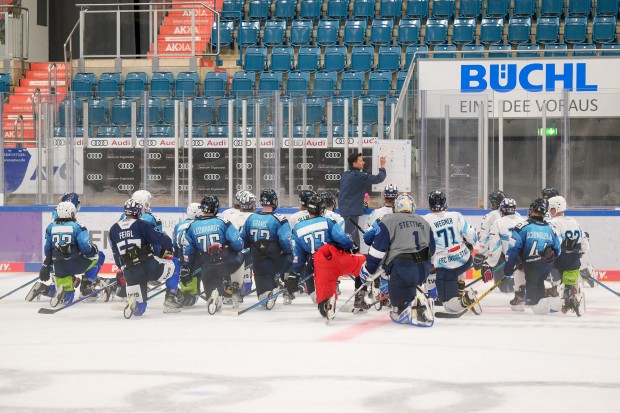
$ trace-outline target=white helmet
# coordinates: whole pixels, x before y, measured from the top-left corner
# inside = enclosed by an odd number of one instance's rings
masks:
[[[144,213],[150,211],[150,207],[152,199],[152,196],[150,192],[145,190],[138,190],[138,191],[133,192],[132,199],[139,203],[143,205],[144,209]]]
[[[561,213],[565,211],[566,211],[567,205],[565,198],[561,196],[555,196],[548,199],[548,210],[550,213],[552,209],[556,209],[555,214]]]
[[[76,209],[75,205],[71,202],[60,202],[57,207],[57,214],[58,218],[63,219],[75,219]]]
[[[243,197],[249,191],[244,190],[240,190],[236,192],[235,196],[234,205],[238,207],[241,205]]]
[[[394,203],[393,209],[395,213],[411,213],[415,212],[416,205],[413,199],[409,194],[403,193],[397,197]]]
[[[189,204],[186,211],[188,218],[193,219],[194,219],[202,215],[202,213],[201,204],[199,203],[194,202]]]
[[[256,206],[256,196],[252,193],[248,191],[244,191],[244,192],[241,196],[239,202],[241,208],[245,210],[254,210]]]

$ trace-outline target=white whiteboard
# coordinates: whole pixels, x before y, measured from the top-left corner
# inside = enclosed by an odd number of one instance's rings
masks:
[[[383,191],[384,187],[389,184],[395,184],[398,188],[400,192],[411,192],[412,188],[411,181],[412,170],[411,165],[412,148],[410,140],[383,140],[375,139],[373,142],[373,162],[372,173],[377,175],[379,167],[379,159],[384,156],[387,157],[386,169],[387,177],[385,181],[381,184],[373,185],[372,192],[379,192]]]

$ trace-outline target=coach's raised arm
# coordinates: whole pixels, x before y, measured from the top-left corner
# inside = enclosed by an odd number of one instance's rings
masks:
[[[340,181],[338,199],[339,211],[345,221],[345,232],[351,235],[356,245],[360,246],[360,235],[358,230],[352,220],[357,224],[359,216],[363,215],[364,209],[364,199],[365,189],[367,184],[378,184],[384,181],[386,177],[386,172],[385,167],[386,161],[386,157],[380,157],[380,163],[379,172],[376,176],[369,173],[363,172],[365,162],[361,153],[356,152],[349,155],[348,159],[349,169],[342,176]]]

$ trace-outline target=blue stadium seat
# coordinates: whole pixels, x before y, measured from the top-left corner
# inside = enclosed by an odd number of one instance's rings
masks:
[[[293,20],[290,31],[290,43],[295,46],[304,45],[310,44],[311,40],[311,36],[313,29],[313,24],[312,20]]]
[[[174,131],[172,126],[160,124],[161,125],[153,125],[150,129],[149,133],[149,137],[156,138],[164,137],[169,138],[174,137]]]
[[[433,51],[436,52],[440,52],[442,53],[432,55],[435,58],[456,58],[456,52],[457,50],[456,45],[452,44],[441,44],[439,45],[435,45]]]
[[[531,35],[531,17],[512,17],[509,19],[508,32],[508,42],[512,44],[530,43]]]
[[[589,16],[591,9],[591,0],[569,0],[568,15],[570,16]]]
[[[461,51],[464,52],[469,52],[467,53],[462,53],[461,57],[465,59],[484,59],[485,57],[484,53],[474,53],[476,52],[480,52],[484,51],[484,46],[481,44],[463,44]]]
[[[236,72],[233,76],[231,94],[234,97],[244,97],[251,96],[254,88],[255,77],[254,73]]]
[[[125,126],[131,123],[131,105],[132,99],[126,98],[124,97],[114,98],[111,113],[111,121],[113,124]]]
[[[284,125],[289,123],[289,109],[291,105],[291,100],[296,99],[285,95],[282,95],[280,99],[280,103],[282,104],[282,115]],[[287,136],[284,132],[282,136]],[[293,112],[293,118],[295,114]],[[295,122],[295,119],[292,121]]]
[[[297,62],[296,70],[314,72],[319,69],[320,60],[320,56],[321,52],[320,47],[316,46],[311,46],[301,46],[298,51]]]
[[[253,45],[257,45],[259,41],[259,35],[261,26],[260,21],[251,21],[242,20],[239,26],[237,34],[237,44],[242,47]]]
[[[568,57],[568,46],[564,43],[549,43],[545,45],[544,57]]]
[[[347,48],[344,46],[337,46],[334,45],[325,47],[323,66],[323,70],[330,71],[342,71],[346,68],[347,64]]]
[[[402,90],[404,85],[405,79],[407,75],[407,71],[403,70],[398,72],[397,75],[396,89],[396,93],[400,93]]]
[[[436,18],[440,18],[449,19],[453,17],[454,15],[456,0],[433,0],[432,4],[432,8],[431,17]]]
[[[374,19],[371,24],[370,41],[372,45],[383,45],[392,43],[392,32],[393,34],[394,23],[392,19]]]
[[[319,20],[321,12],[322,0],[304,0],[300,2],[300,10],[299,14],[301,19],[306,19]]]
[[[428,17],[429,7],[429,0],[406,0],[407,7],[406,16],[412,18],[416,18],[423,19]]]
[[[619,7],[619,0],[597,0],[596,7],[596,16],[617,16]]]
[[[460,4],[458,14],[459,17],[470,18],[478,18],[481,14],[483,2],[482,0],[460,0]]]
[[[303,125],[294,125],[293,128],[293,137],[296,138],[303,138],[304,136],[304,130]],[[313,125],[306,125],[305,131],[305,135],[307,138],[316,136],[315,135],[315,126]]]
[[[480,42],[484,44],[494,44],[503,42],[504,24],[504,18],[483,18],[481,22],[480,35]]]
[[[288,71],[292,70],[293,66],[294,51],[293,47],[289,46],[277,46],[272,49],[270,69],[273,71]]]
[[[544,17],[560,17],[563,11],[564,5],[564,0],[541,0],[540,5],[540,13],[539,17],[543,16]]]
[[[182,100],[177,98],[170,99],[166,99],[162,110],[162,114],[161,119],[162,123],[171,124],[175,123],[175,115],[174,110],[175,102],[178,102],[179,110],[186,112],[187,105],[187,101]]]
[[[315,77],[314,84],[313,92],[314,96],[325,97],[329,97],[334,95],[337,87],[338,72],[332,71],[321,71],[316,73]]]
[[[211,40],[214,45],[219,43],[220,48],[232,46],[233,40],[233,36],[234,26],[235,22],[231,20],[229,21],[224,20],[220,20],[219,25],[214,21],[212,31]]]
[[[601,45],[601,56],[620,56],[620,44],[616,43],[607,43]]]
[[[72,104],[75,123],[76,124],[80,123],[83,113],[83,105],[80,99],[74,99]],[[66,98],[61,101],[59,106],[58,113],[58,123],[61,125],[66,125],[65,118],[67,109],[66,109],[69,104],[70,100]]]
[[[91,97],[94,95],[96,82],[96,74],[88,72],[90,73],[76,73],[72,81],[71,87],[75,97]]]
[[[537,21],[536,30],[536,39],[537,43],[553,43],[557,42],[559,37],[560,23],[560,17],[539,17]]]
[[[367,97],[362,97],[359,99],[362,103],[362,122],[365,124],[369,123],[372,124],[376,124],[378,121],[378,103],[379,99],[376,97],[369,96]]]
[[[179,72],[175,84],[175,96],[185,98],[191,98],[197,96],[198,94],[199,77],[197,72],[193,72]]]
[[[281,90],[282,80],[283,77],[282,72],[262,72],[259,77],[258,90],[259,94],[268,95],[273,95],[274,92]]]
[[[269,125],[265,124],[264,126],[263,124],[261,136],[267,138],[273,138],[274,136],[274,127],[271,125]]]
[[[161,98],[157,97],[148,97],[148,120],[149,124],[155,124],[160,122],[162,115],[163,106],[163,102]],[[141,102],[141,106],[137,108],[137,119],[138,123],[143,124],[144,122],[144,107]]]
[[[292,20],[295,16],[296,0],[274,0],[275,5],[273,15],[275,19],[279,19]]]
[[[53,131],[53,137],[66,137],[66,130],[65,126],[54,126]]]
[[[398,96],[391,95],[386,98],[384,109],[385,107],[384,114],[385,114],[384,121],[386,123],[391,123],[392,104],[396,105],[398,101]],[[404,77],[403,80],[399,87],[397,87],[397,92],[399,92],[404,84]],[[388,136],[387,132],[385,135]]]
[[[256,113],[255,106],[259,106],[259,119],[261,124],[265,123],[267,116],[267,105],[270,100],[260,97],[251,97],[247,99],[247,123],[252,125],[256,124]],[[235,104],[240,108],[242,108],[242,103],[239,99]]]
[[[310,73],[308,72],[293,71],[288,73],[288,76],[286,82],[286,94],[293,96],[303,96],[307,95],[310,85]]]
[[[401,62],[401,56],[402,52],[400,46],[380,46],[377,58],[377,69],[386,71],[395,72],[399,70]]]
[[[429,54],[423,53],[429,51],[428,45],[424,44],[419,44],[417,45],[410,45],[406,47],[405,60],[405,64],[404,69],[407,70],[415,57],[416,61],[418,58],[427,58]]]
[[[91,125],[100,125],[104,123],[106,115],[107,106],[107,102],[100,98],[92,98],[88,100],[88,123]]]
[[[392,83],[392,73],[388,71],[377,70],[370,73],[368,83],[368,96],[378,96],[383,97],[387,96],[390,92],[391,87]]]
[[[234,131],[234,136],[237,137],[242,137],[243,135],[243,126],[238,124]],[[246,129],[246,136],[249,137],[253,137],[254,135],[254,127],[252,126],[247,126]]]
[[[242,14],[241,14],[244,2],[243,0],[223,0],[221,14],[221,20],[237,20],[241,19]]]
[[[448,33],[449,21],[446,19],[429,18],[426,23],[425,42],[429,44],[439,44],[446,43]]]
[[[323,116],[325,105],[325,100],[321,97],[307,97],[303,99],[306,106],[306,124],[315,124],[323,122]]]
[[[365,137],[371,137],[372,135],[372,125],[368,124],[366,124],[362,126],[362,136]],[[356,124],[351,124],[349,128],[349,136],[352,137],[357,137],[358,135],[358,125]]]
[[[0,93],[9,93],[10,89],[11,82],[10,79],[10,73],[0,73]]]
[[[353,100],[350,96],[341,96],[339,97],[332,97],[332,122],[335,124],[344,124],[345,122],[344,112],[345,106],[345,101],[346,101],[348,108],[349,119],[352,116]]]
[[[615,16],[602,16],[598,15],[593,18],[592,41],[596,43],[609,43],[615,41],[616,24],[617,20]]]
[[[365,35],[367,28],[367,21],[362,19],[348,19],[345,23],[343,38],[344,44],[348,46],[365,43]]]
[[[163,97],[167,98],[173,95],[174,78],[174,74],[171,72],[154,72],[151,77],[150,92],[151,96],[159,97]]]
[[[374,47],[370,46],[357,45],[352,47],[350,59],[350,64],[349,69],[353,71],[362,71],[367,72],[373,69],[374,51]]]
[[[498,18],[496,17],[504,18],[508,13],[510,2],[510,0],[486,0],[487,6],[485,16],[488,17],[493,17]]]
[[[117,97],[120,91],[121,77],[121,72],[105,72],[100,75],[98,83],[98,88],[97,94],[99,97],[110,98]],[[0,86],[0,92],[2,89]]]
[[[514,0],[513,9],[513,16],[533,17],[535,10],[536,0]]]
[[[287,24],[285,20],[267,20],[264,28],[263,39],[263,44],[267,46],[271,46],[280,45],[284,43]]]
[[[520,44],[517,46],[517,50],[516,57],[539,58],[540,56],[540,46],[537,44]]]
[[[375,14],[375,0],[355,0],[353,7],[353,18],[362,19],[373,18]]]
[[[193,123],[200,124],[207,124],[212,123],[213,119],[213,113],[215,109],[215,98],[195,98],[192,103],[192,117]]]
[[[358,97],[362,95],[365,80],[365,76],[364,72],[345,71],[342,76],[341,83],[340,95],[344,97]]]
[[[192,137],[195,138],[199,138],[203,137],[203,134],[204,130],[202,126],[202,125],[197,124],[193,124],[192,127]],[[185,125],[184,130],[184,134],[185,138],[187,138],[189,133],[189,129],[188,125]]]
[[[342,137],[343,135],[343,126],[341,125],[332,125],[332,137]],[[319,128],[319,133],[318,137],[321,138],[327,138],[328,136],[328,125],[324,124],[321,124]]]
[[[75,125],[74,131],[75,137],[79,137],[83,138],[84,136],[84,132],[85,128],[81,125],[77,125],[76,127]],[[91,137],[95,136],[93,126],[89,126],[88,129],[88,136]]]
[[[206,97],[223,97],[226,93],[228,82],[228,77],[227,72],[207,72],[204,83],[204,91],[203,95]]]
[[[568,43],[583,43],[586,41],[588,22],[588,18],[585,16],[574,16],[570,17],[566,17],[564,24],[564,41]]]
[[[251,20],[266,20],[269,16],[270,0],[250,0],[249,4],[248,13],[248,18]]]
[[[263,46],[248,46],[245,50],[245,55],[243,61],[243,67],[245,71],[252,71],[257,72],[264,71],[267,67],[267,47]]]
[[[596,45],[592,43],[577,43],[573,45],[572,54],[572,56],[579,57],[592,56],[596,56]]]
[[[317,31],[316,39],[318,46],[325,46],[335,44],[338,42],[340,26],[339,20],[331,19],[324,19],[319,21]]]
[[[453,33],[452,42],[455,44],[467,44],[475,42],[476,24],[476,18],[455,18],[453,26]]]
[[[97,133],[96,137],[101,138],[117,138],[121,136],[121,130],[120,126],[114,125],[105,125],[99,127]]]
[[[327,16],[330,18],[342,19],[340,20],[346,19],[348,14],[349,0],[327,0]]]
[[[402,0],[380,0],[379,16],[382,18],[400,18],[402,14]]]
[[[418,44],[421,30],[421,19],[401,19],[398,26],[398,44],[403,45],[414,44]]]
[[[237,99],[233,98],[221,98],[217,111],[217,115],[218,123],[222,125],[228,125],[229,102],[233,102],[233,122],[239,122],[239,117],[240,119],[241,114],[236,105]],[[209,128],[207,128],[207,136],[209,136]]]
[[[206,137],[211,138],[227,138],[228,136],[228,126],[218,125],[208,125],[206,133]]]
[[[126,75],[124,85],[124,96],[131,97],[138,97],[142,95],[146,88],[147,82],[147,74],[144,72],[131,72]]]
[[[136,136],[139,137],[143,137],[144,135],[144,129],[143,125],[137,124],[136,127]],[[132,135],[132,128],[130,127],[126,127],[123,136],[126,137],[131,137]],[[93,136],[92,134],[88,136]]]
[[[510,45],[504,44],[491,44],[488,49],[490,53],[488,55],[489,58],[509,58],[513,57],[511,52],[512,50]]]

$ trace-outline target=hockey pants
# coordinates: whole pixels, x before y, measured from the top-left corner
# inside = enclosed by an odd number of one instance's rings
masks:
[[[352,254],[341,250],[329,244],[325,244],[319,248],[313,256],[315,286],[316,290],[316,302],[320,303],[325,300],[336,294],[336,288],[339,277],[349,274],[359,278],[359,273],[362,266],[366,261],[366,257],[362,254]]]

